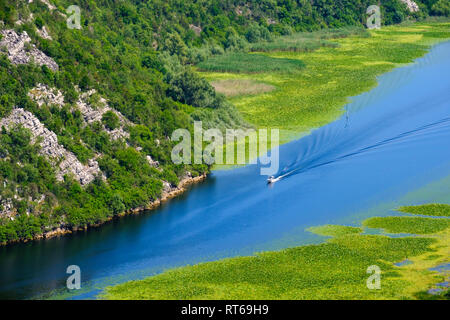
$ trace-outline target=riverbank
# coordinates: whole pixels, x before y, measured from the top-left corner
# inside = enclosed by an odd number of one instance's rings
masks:
[[[332,225],[310,228],[309,231],[323,236],[326,241],[320,244],[302,246],[279,251],[258,253],[254,256],[233,258],[170,270],[162,274],[139,281],[133,281],[107,288],[105,293],[99,297],[106,299],[310,299],[388,299],[445,298],[444,292],[449,289],[441,288],[441,295],[427,295],[427,290],[439,283],[446,281],[447,274],[429,270],[434,267],[449,263],[450,205],[441,210],[441,216],[416,217],[405,214],[392,220],[392,217],[381,217],[368,219],[359,227]],[[381,269],[381,288],[372,290],[367,287],[368,267],[375,265]],[[411,212],[415,215],[430,215],[428,207],[416,206]],[[413,235],[404,236],[405,232]]]
[[[376,84],[376,75],[387,71],[402,62],[408,62],[424,53],[431,44],[439,41],[450,35],[449,29],[450,23],[436,23],[428,25],[420,24],[412,26],[395,26],[372,32],[372,36],[368,38],[362,36],[339,39],[330,39],[337,45],[324,47],[313,52],[277,51],[263,53],[273,59],[284,58],[294,61],[305,61],[306,67],[294,72],[251,73],[228,74],[204,73],[206,78],[221,82],[224,91],[228,85],[235,86],[241,81],[248,84],[248,81],[260,81],[257,83],[268,83],[274,90],[254,95],[240,95],[231,99],[242,113],[248,116],[248,121],[258,127],[281,128],[281,143],[285,143],[314,128],[329,122],[338,117],[342,112],[342,107],[347,101],[347,97],[361,92]],[[55,237],[79,231],[68,228],[61,227],[36,236],[33,240]],[[133,209],[129,212],[148,210],[156,207],[159,199],[144,208]],[[260,104],[265,110],[261,112],[266,117],[270,116],[273,120],[268,121],[252,113],[254,111],[260,113]],[[80,230],[96,227],[115,218],[111,216],[101,223],[84,227]],[[9,242],[27,242],[18,240]],[[250,114],[246,108],[253,110]],[[268,112],[273,109],[278,112]],[[122,215],[129,215],[128,211]],[[416,36],[407,37],[408,34]]]
[[[1,272],[0,296],[11,299],[45,298],[92,299],[106,287],[132,280],[144,279],[178,267],[239,256],[252,256],[255,252],[274,251],[320,242],[319,236],[304,230],[312,226],[331,224],[359,227],[364,219],[376,216],[391,215],[390,208],[427,203],[448,203],[450,168],[450,129],[448,119],[449,79],[441,76],[450,72],[450,42],[435,45],[427,55],[410,65],[401,67],[379,78],[379,85],[371,91],[352,99],[353,103],[349,105],[350,125],[345,128],[345,117],[319,129],[303,139],[281,146],[280,151],[280,167],[290,170],[307,165],[307,170],[289,177],[268,188],[258,166],[247,166],[232,170],[214,171],[203,184],[189,190],[189,194],[181,196],[156,210],[156,214],[132,215],[93,231],[51,240],[0,248]],[[82,268],[82,290],[67,290],[65,269],[74,263]],[[348,155],[343,161],[333,161]],[[371,146],[377,147],[360,152]]]
[[[130,215],[135,215],[140,214],[146,211],[153,210],[161,206],[165,202],[178,196],[184,193],[190,185],[202,182],[208,177],[205,173],[196,177],[187,177],[181,180],[177,186],[162,192],[161,197],[151,202],[147,206],[140,207],[125,211],[114,216],[110,217],[99,223],[85,226],[82,228],[67,228],[63,226],[58,227],[50,231],[36,235],[31,239],[24,239],[5,242],[0,243],[0,246],[10,245],[16,243],[26,243],[32,241],[36,241],[58,237],[79,232],[85,232],[91,229],[98,228],[114,220]]]
[[[254,256],[227,259],[174,269],[144,280],[131,282],[108,288],[102,298],[113,299],[405,299],[424,298],[424,291],[444,280],[444,276],[428,269],[448,262],[449,229],[448,213],[445,221],[438,217],[427,218],[406,216],[400,217],[382,217],[367,219],[357,226],[330,226],[310,229],[317,234],[332,237],[327,242],[317,245],[308,245],[285,250],[265,252]],[[410,178],[420,172],[414,165],[428,162],[415,153],[408,159],[403,159],[399,151],[391,145],[370,155],[359,154],[361,162],[353,167],[358,169],[345,171],[346,165],[333,161],[326,167],[292,177],[274,188],[271,195],[264,199],[265,205],[283,214],[272,219],[274,211],[261,215],[251,215],[269,219],[271,224],[266,233],[277,228],[277,220],[289,221],[291,225],[302,226],[321,215],[326,222],[339,216],[338,208],[350,210],[343,202],[352,203],[378,195],[377,201],[387,201],[393,195],[384,193],[382,198],[380,189],[392,191],[394,185],[391,180],[403,179],[409,190],[422,183],[413,184]],[[405,131],[419,129],[428,122],[417,121],[414,116],[428,119],[426,113],[431,113],[435,104],[430,101],[428,112],[420,108],[422,99],[410,102],[415,109],[405,109],[401,112],[382,99],[378,109],[382,115],[387,110],[389,120],[404,125],[398,128],[388,123],[377,129],[376,125],[385,123],[375,121],[383,118],[373,110],[367,112],[366,126],[359,131],[353,126],[347,131],[352,143],[347,149],[337,152],[331,149],[335,156],[345,155],[382,141],[389,141]],[[389,69],[409,61],[401,58],[425,49],[448,36],[448,32],[434,31],[426,37],[414,31],[400,30],[401,37],[395,37],[395,41],[385,39],[397,52],[378,53],[376,46],[368,46],[365,50],[376,50],[375,55],[392,56],[398,60],[385,63],[375,59],[366,63],[369,67],[381,65]],[[382,271],[382,290],[367,290],[366,281],[369,276],[366,272],[369,265],[378,265]],[[320,140],[305,141],[303,146],[299,143],[292,147],[293,157],[305,150],[305,155],[309,156],[308,147],[324,141],[335,132],[326,128],[318,133]],[[346,47],[350,52],[349,56],[355,55],[355,75],[351,71],[351,59],[344,68],[353,78],[371,76],[371,73],[360,73],[358,53],[364,54],[363,46],[355,48]],[[400,82],[409,78],[411,88],[400,87],[405,99],[412,98],[406,89],[419,91],[427,85],[413,83],[414,75],[402,72],[403,78],[393,77],[390,81]],[[408,169],[408,181],[400,174],[406,166],[387,169],[393,159],[407,161],[417,159]],[[423,152],[434,146],[435,140],[425,134],[414,136],[422,142],[417,149]],[[310,197],[321,195],[329,200],[328,205],[321,206]],[[413,38],[423,40],[425,44],[418,46],[408,42]],[[352,90],[359,88],[359,82],[351,83],[344,81]],[[372,131],[386,129],[388,134],[378,136]],[[405,111],[410,117],[408,126],[402,122]],[[252,228],[237,228],[248,237]],[[427,209],[418,207],[415,213],[427,215]],[[285,194],[295,187],[295,193],[288,193],[296,201],[290,201]],[[267,116],[277,118],[282,115],[265,111]],[[355,117],[352,122],[361,125],[361,118]],[[430,123],[443,118],[437,116],[429,119]],[[367,139],[356,139],[358,132]],[[330,202],[336,212],[330,214]],[[274,94],[277,90],[254,97]],[[339,83],[325,83],[336,88]],[[319,165],[329,159],[318,159]],[[318,175],[327,182],[319,183]],[[439,159],[449,159],[444,153]],[[428,83],[433,83],[434,78],[428,78]],[[345,188],[338,183],[346,181]],[[398,111],[401,118],[393,117]],[[368,167],[374,175],[366,173]],[[235,99],[252,99],[248,96]],[[327,66],[332,66],[334,61],[329,61]],[[432,65],[433,59],[425,59]],[[238,79],[242,75],[231,74]],[[396,100],[400,106],[403,100]],[[290,202],[290,206],[285,206],[285,202]],[[299,219],[304,215],[309,219]],[[391,157],[382,158],[382,154]]]
[[[249,73],[244,72],[199,72],[202,76],[208,80],[217,88],[229,96],[229,100],[235,105],[246,121],[258,128],[280,129],[280,145],[298,138],[336,119],[344,113],[343,106],[349,102],[349,98],[369,90],[377,85],[377,76],[387,72],[400,65],[409,63],[424,55],[432,45],[450,38],[450,25],[448,21],[407,24],[385,27],[379,30],[370,31],[370,36],[361,35],[327,40],[335,46],[325,46],[311,52],[298,52],[294,50],[279,50],[277,46],[268,51],[254,53],[276,59],[301,61],[306,65],[298,70]],[[234,88],[239,87],[239,82],[243,87],[252,84],[256,87],[247,94],[244,89],[242,94],[234,95],[229,93]],[[272,90],[258,90],[258,84]],[[212,61],[221,65],[220,57]],[[290,43],[289,37],[285,37],[285,42]],[[231,56],[223,56],[228,62]]]

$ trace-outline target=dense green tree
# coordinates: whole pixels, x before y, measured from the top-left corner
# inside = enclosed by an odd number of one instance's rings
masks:
[[[217,96],[213,87],[209,83],[208,81],[202,78],[187,68],[186,70],[178,74],[171,75],[168,81],[169,87],[167,90],[168,95],[177,101],[196,107],[206,107],[215,108],[219,106],[220,101]]]
[[[432,14],[436,15],[447,16],[447,17],[450,16],[450,2],[447,0],[438,0],[437,2],[432,5],[431,10]]]
[[[119,116],[118,118],[117,114],[110,110],[106,112],[105,112],[102,117],[102,121],[103,123],[108,129],[113,130],[119,127],[120,123]]]

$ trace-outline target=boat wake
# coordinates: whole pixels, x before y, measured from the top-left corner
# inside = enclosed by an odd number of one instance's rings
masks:
[[[285,167],[279,175],[275,177],[271,177],[271,183],[277,182],[288,177],[309,171],[310,170],[324,166],[344,160],[350,157],[361,155],[380,148],[391,145],[397,145],[405,143],[412,139],[431,137],[432,135],[450,131],[450,117],[449,117],[433,122],[399,134],[393,137],[385,139],[365,147],[360,148],[355,151],[350,152],[337,156],[331,158],[327,157],[327,151],[324,151],[312,158],[299,164],[295,165],[295,167]],[[333,150],[329,150],[329,154],[333,154]]]

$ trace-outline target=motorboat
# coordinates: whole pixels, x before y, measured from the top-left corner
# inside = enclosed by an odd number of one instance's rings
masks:
[[[268,185],[269,184],[272,184],[278,181],[280,179],[278,178],[273,177],[275,176],[270,176],[267,180]]]

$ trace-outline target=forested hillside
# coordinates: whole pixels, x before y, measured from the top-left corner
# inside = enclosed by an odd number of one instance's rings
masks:
[[[366,19],[365,10],[373,2],[368,0],[265,0],[261,1],[213,0],[189,1],[184,0],[152,1],[113,0],[85,1],[39,0],[27,1],[0,0],[0,116],[1,120],[0,147],[0,242],[30,239],[59,227],[74,229],[100,223],[124,211],[145,206],[176,187],[181,180],[207,173],[209,169],[206,165],[174,165],[169,159],[173,144],[169,138],[174,130],[180,128],[192,129],[193,120],[203,120],[207,127],[227,128],[248,126],[229,103],[190,67],[210,56],[232,51],[248,50],[249,44],[272,41],[278,36],[300,31],[308,31],[352,25],[362,26]],[[406,19],[421,19],[429,15],[449,15],[448,0],[415,1],[421,10],[413,12],[400,0],[387,0],[382,2],[383,24],[398,23]],[[69,15],[66,10],[72,4],[81,8],[81,29],[69,29],[66,22]]]

